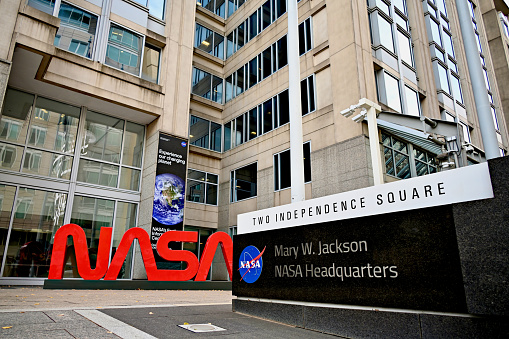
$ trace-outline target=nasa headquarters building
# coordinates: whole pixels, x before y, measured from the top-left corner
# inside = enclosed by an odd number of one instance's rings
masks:
[[[473,87],[455,0],[299,0],[298,5],[298,51],[300,55],[300,98],[289,97],[289,50],[297,47],[288,37],[287,0],[4,0],[0,2],[0,104],[1,116],[0,139],[0,285],[42,285],[48,274],[54,235],[60,226],[71,222],[83,227],[93,261],[101,227],[113,227],[112,253],[116,249],[126,229],[139,226],[156,238],[166,229],[153,221],[199,233],[199,242],[182,245],[199,258],[208,237],[217,230],[236,235],[238,214],[291,203],[289,105],[296,101],[301,104],[302,115],[305,198],[310,199],[466,166],[486,161]],[[509,145],[506,117],[509,112],[509,8],[504,0],[468,0],[470,18],[483,76],[482,93],[487,97],[499,154],[505,156]],[[118,278],[129,280],[147,279],[139,249],[132,247]],[[369,129],[359,106],[354,113],[356,120],[341,113],[362,101],[377,114]],[[206,279],[225,282],[229,276],[220,253]],[[159,176],[163,165],[180,166],[185,170],[174,179]],[[80,278],[71,254],[64,273],[65,278]],[[177,149],[161,147],[163,140],[177,141]],[[161,206],[154,210],[156,198]]]

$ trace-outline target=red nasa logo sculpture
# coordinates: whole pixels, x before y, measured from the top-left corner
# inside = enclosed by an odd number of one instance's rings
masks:
[[[104,277],[104,280],[116,280],[134,239],[138,239],[148,280],[155,281],[185,281],[194,278],[195,281],[205,281],[218,245],[220,244],[230,278],[232,278],[233,246],[231,237],[223,232],[214,232],[208,239],[199,262],[193,252],[182,250],[170,250],[168,246],[169,242],[198,242],[198,232],[180,231],[168,231],[161,236],[157,243],[157,252],[164,259],[170,261],[184,261],[188,266],[183,270],[165,270],[157,268],[148,233],[144,229],[136,227],[130,229],[125,233],[109,266],[108,263],[112,233],[112,227],[101,227],[97,256],[96,269],[91,269],[86,237],[84,230],[76,224],[67,224],[58,229],[55,235],[53,250],[48,279],[62,279],[65,263],[68,235],[73,237],[78,272],[84,280],[98,280]]]

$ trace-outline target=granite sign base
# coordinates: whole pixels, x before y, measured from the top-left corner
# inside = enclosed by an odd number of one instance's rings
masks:
[[[401,338],[509,338],[509,330],[509,200],[509,157],[493,159],[488,162],[494,198],[324,223],[238,235],[234,239],[234,258],[239,258],[240,269],[233,274],[233,293],[239,298],[232,301],[234,311],[309,329],[351,338],[370,337]],[[241,276],[242,266],[250,263],[255,253],[260,253],[260,267],[253,264],[246,276]],[[248,277],[256,282],[248,283],[242,280]],[[246,251],[247,247],[257,248],[254,252]]]

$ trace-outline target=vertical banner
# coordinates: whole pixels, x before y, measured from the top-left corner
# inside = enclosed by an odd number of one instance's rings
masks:
[[[158,269],[164,269],[175,268],[176,263],[167,262],[158,255],[156,249],[156,245],[161,235],[170,230],[183,230],[184,209],[187,168],[188,140],[160,133],[159,138],[153,208],[151,235],[151,242]],[[169,245],[171,249],[181,250],[181,244],[175,243]]]

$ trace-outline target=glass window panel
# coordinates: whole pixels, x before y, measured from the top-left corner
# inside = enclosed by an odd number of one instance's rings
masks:
[[[28,0],[27,4],[32,7],[51,15],[53,14],[53,12],[55,5],[55,1],[53,0]]]
[[[217,33],[214,33],[214,51],[213,55],[221,59],[224,59],[224,37],[221,35]]]
[[[394,17],[395,22],[402,28],[406,31],[408,31],[408,23],[406,19],[402,17],[398,14],[397,13]]]
[[[125,232],[129,229],[137,226],[136,220],[137,218],[137,204],[122,202],[117,202],[117,205],[115,217],[111,258],[115,255],[117,249]],[[134,245],[132,245],[121,268],[117,279],[130,279],[131,277],[133,250]]]
[[[60,38],[55,40],[55,46],[88,58],[92,58],[93,49],[95,41],[95,33],[97,28],[98,18],[97,16],[82,10],[69,4],[62,2],[60,8],[58,16],[61,21],[60,26],[56,34]]]
[[[444,1],[444,0],[435,0],[435,3],[439,11],[440,10],[446,17],[447,15],[446,7]]]
[[[432,40],[436,42],[439,46],[442,46],[442,44],[440,36],[439,27],[438,23],[431,19],[428,21],[430,25],[431,30]]]
[[[221,152],[221,130],[222,126],[219,124],[212,122],[211,122],[210,143],[210,149],[219,152]]]
[[[417,92],[410,88],[406,86],[405,87],[405,94],[407,110],[406,114],[410,115],[419,116],[420,116],[420,109],[419,100]]]
[[[141,57],[143,45],[142,44],[142,37],[134,33],[113,24],[111,24],[108,40],[108,47],[105,60],[105,64],[109,65],[132,74],[139,76],[140,72],[140,67],[139,58]],[[118,50],[118,52],[113,52],[114,50]]]
[[[212,75],[211,74],[193,67],[192,93],[211,100],[211,79]]]
[[[228,0],[227,6],[228,10],[227,13],[227,17],[230,17],[237,9],[237,7],[235,3],[235,0]]]
[[[289,122],[289,101],[288,90],[285,90],[278,95],[278,121],[279,123],[277,127],[281,126]]]
[[[279,17],[285,13],[286,11],[286,0],[275,0],[275,5],[276,9],[277,17]]]
[[[406,12],[406,5],[405,0],[392,0],[393,5],[397,8],[403,13],[405,14]]]
[[[300,24],[299,24],[298,28],[299,44],[299,55],[300,55],[304,54],[306,50],[305,31],[304,22]]]
[[[190,123],[190,144],[201,147],[205,148],[209,148],[209,121],[195,116],[191,116]]]
[[[142,69],[142,73],[141,78],[158,84],[159,76],[159,71],[161,50],[155,47],[149,45],[145,45],[144,50],[143,62]]]
[[[250,141],[258,136],[257,127],[257,116],[258,116],[257,112],[257,108],[256,107],[252,109],[247,113],[249,124],[249,126],[248,137]]]
[[[22,143],[25,143],[25,141],[30,115],[34,101],[34,95],[33,95],[9,88],[6,92],[1,116],[0,117],[0,140],[5,140]]]
[[[224,150],[225,152],[229,150],[231,147],[231,143],[232,139],[231,134],[232,133],[231,128],[231,121],[224,125]]]
[[[400,153],[396,152],[395,151],[395,155],[394,160],[396,169],[397,177],[403,179],[409,178],[411,176],[410,169],[409,161],[409,157]]]
[[[271,16],[270,5],[270,1],[266,1],[262,6],[262,29],[264,29],[268,27],[271,23]]]
[[[311,19],[309,18],[303,23],[305,23],[306,31],[305,41],[306,43],[306,51],[308,51],[312,49],[313,48],[312,39],[312,38]]]
[[[11,214],[13,206],[16,187],[0,184],[0,264],[3,260],[4,252],[7,239],[8,232]]]
[[[39,97],[36,101],[35,111],[31,121],[30,133],[29,137],[28,144],[50,150],[54,150],[66,153],[73,153],[76,139],[78,123],[80,114],[80,108]]]
[[[245,43],[245,29],[247,21],[239,25],[237,29],[237,50],[243,47]]]
[[[415,163],[417,176],[420,176],[428,174],[428,168],[427,164],[419,161],[416,161]]]
[[[454,51],[453,45],[452,38],[448,33],[444,31],[442,37],[443,35],[444,41],[444,48],[449,55],[453,57],[455,56]]]
[[[272,102],[273,104],[273,100],[268,100],[262,104],[263,118],[263,132],[261,133],[266,133],[272,130],[273,129],[273,125],[272,121],[273,117],[273,111],[274,113]]]
[[[24,159],[22,172],[29,173],[69,180],[71,172],[73,157],[27,148]]]
[[[236,135],[235,142],[235,146],[237,146],[245,142],[246,138],[244,128],[244,115],[241,115],[235,119],[235,137]]]
[[[450,27],[449,22],[443,15],[440,15],[440,21],[444,28],[450,31]]]
[[[212,53],[213,37],[213,33],[211,30],[204,27],[198,24],[196,24],[195,35],[195,47],[204,51],[208,53]]]
[[[448,61],[448,65],[451,70],[452,71],[456,73],[459,73],[457,65],[454,61],[449,58],[446,60]]]
[[[226,49],[226,58],[228,58],[233,54],[235,50],[234,47],[235,47],[234,42],[234,32],[232,32],[227,36]]]
[[[148,1],[149,14],[157,18],[162,20],[164,19],[165,7],[165,0],[152,0]]]
[[[399,57],[400,55],[402,61],[406,62],[408,65],[413,66],[413,62],[410,37],[409,38],[401,32],[398,29],[398,37]]]
[[[232,172],[232,179],[231,185],[233,194],[232,199],[233,202],[238,201],[256,196],[257,192],[257,164],[256,163],[240,168]]]
[[[389,16],[390,16],[390,8],[388,4],[381,0],[375,0],[376,7],[383,11],[383,12]]]
[[[401,112],[401,104],[399,88],[399,81],[395,78],[391,76],[384,72],[384,81],[386,97],[386,104],[397,112]]]
[[[91,268],[95,267],[97,257],[93,254],[97,254],[99,242],[100,231],[101,227],[113,227],[113,218],[115,203],[114,201],[89,197],[85,197],[76,195],[74,198],[71,217],[71,222],[82,227],[85,233],[90,254]],[[74,255],[74,251],[71,249],[64,273],[64,277],[80,277],[75,266],[76,261]]]
[[[237,82],[236,89],[236,95],[239,95],[244,92],[245,85],[245,81],[244,74],[245,76],[244,67],[245,66],[241,66],[236,72],[236,78]]]
[[[386,173],[389,175],[395,175],[393,161],[392,151],[390,148],[386,147],[384,147],[384,157],[386,169]]]
[[[408,154],[408,147],[406,143],[398,140],[397,139],[393,139],[393,148],[398,151],[403,153]]]
[[[223,79],[215,76],[212,76],[212,100],[215,102],[222,104],[223,102]]]
[[[285,66],[286,66],[288,61],[287,56],[287,37],[285,36],[280,39],[276,42],[277,49],[278,65],[278,69],[280,69]]]
[[[253,39],[258,33],[258,13],[256,10],[249,18],[249,40]]]
[[[450,77],[451,81],[452,93],[454,97],[454,99],[462,103],[463,103],[462,93],[461,88],[460,81],[457,77],[453,76]]]
[[[394,47],[392,31],[392,27],[390,23],[381,16],[380,15],[376,15],[378,26],[379,31],[378,31],[380,43],[382,45],[392,52],[394,52]]]
[[[206,204],[215,205],[217,205],[218,199],[218,186],[216,185],[207,184],[206,195]]]
[[[228,102],[233,99],[234,95],[233,90],[233,74],[232,74],[225,79],[225,102]]]
[[[23,152],[23,147],[2,143],[0,143],[0,168],[15,171],[19,171],[20,169],[21,160]]]
[[[130,122],[126,122],[126,126],[124,146],[123,150],[122,163],[125,165],[141,168],[143,154],[144,134],[145,130],[144,126],[134,123]]]
[[[48,276],[51,256],[51,252],[53,237],[56,231],[63,223],[66,205],[67,194],[61,193],[23,188],[19,188],[15,204],[12,227],[8,246],[6,254],[6,259],[3,277],[37,277],[44,278]]]
[[[258,80],[257,76],[258,72],[258,59],[259,58],[255,57],[248,63],[249,73],[248,71],[249,79],[249,83],[248,81],[249,88],[250,88],[257,84]]]
[[[437,63],[437,66],[439,78],[439,88],[450,94],[450,90],[449,86],[447,73],[446,69],[441,66],[441,65]]]
[[[117,183],[119,171],[119,167],[114,165],[87,160],[82,158],[80,160],[77,180],[81,182],[111,187],[117,187]]]
[[[290,150],[285,151],[279,154],[279,171],[278,175],[279,177],[280,185],[279,189],[284,189],[290,187],[291,187],[291,175]]]
[[[188,191],[186,199],[188,201],[199,203],[204,203],[205,201],[205,189],[206,185],[204,182],[200,182],[192,180],[188,180],[187,184],[188,186]]]
[[[218,175],[213,174],[209,173],[207,173],[207,182],[210,183],[214,184],[218,184]]]
[[[303,145],[304,166],[304,179],[306,183],[311,181],[311,157],[310,155],[311,149],[310,145],[312,143],[308,142]]]
[[[225,17],[225,9],[226,3],[225,5],[225,0],[214,0],[216,1],[215,10],[215,14],[223,18]]]
[[[95,159],[117,163],[119,163],[122,143],[124,124],[124,120],[115,118],[88,110],[86,120],[81,155],[87,157]]]
[[[271,64],[271,46],[264,51],[262,53],[262,60],[263,74],[263,78],[265,78],[271,75],[272,73]]]
[[[123,167],[121,169],[121,175],[120,179],[119,188],[135,191],[139,191],[140,189],[140,183],[141,171],[139,170]]]

